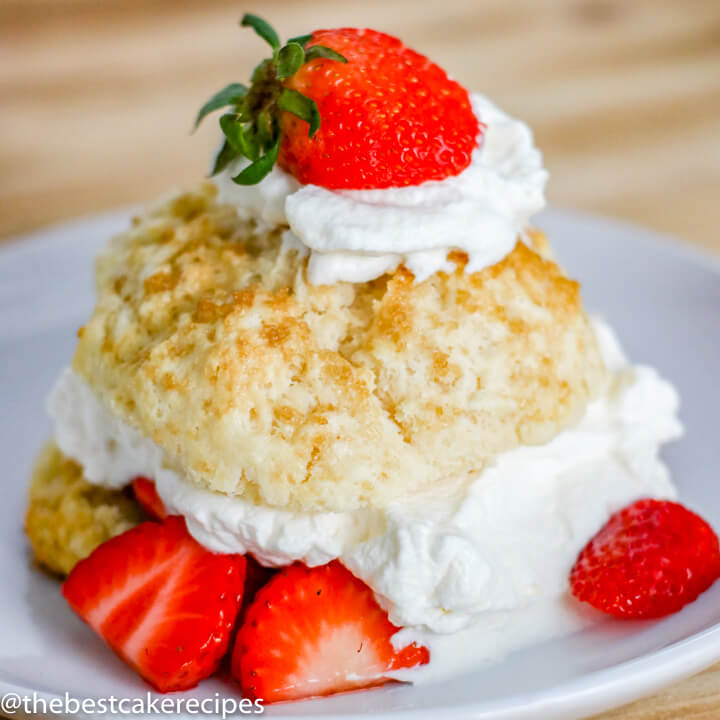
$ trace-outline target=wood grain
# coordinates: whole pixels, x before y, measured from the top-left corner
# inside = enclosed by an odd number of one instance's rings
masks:
[[[399,0],[301,0],[257,0],[251,8],[271,18],[286,37],[319,26],[371,25],[399,35],[437,60],[465,85],[486,93],[532,126],[553,177],[550,186],[550,202],[633,220],[720,252],[720,37],[720,2],[716,0]],[[130,203],[141,203],[172,186],[193,183],[205,170],[217,136],[212,124],[189,136],[194,111],[210,92],[228,81],[244,79],[262,50],[260,43],[235,25],[243,7],[220,0],[177,2],[173,0],[0,0],[0,238],[65,218]],[[720,665],[654,697],[601,717],[605,720],[696,720],[720,717]]]
[[[262,0],[262,9],[288,35],[317,25],[370,24],[398,34],[429,53],[466,85],[484,91],[532,125],[553,176],[549,191],[551,202],[631,219],[720,251],[720,93],[720,3],[716,0],[482,0],[326,2],[319,0]],[[0,0],[0,237],[56,220],[125,203],[143,202],[170,186],[191,183],[204,171],[217,135],[210,124],[191,138],[188,133],[194,111],[209,92],[227,81],[245,78],[262,45],[235,25],[240,11],[234,3],[222,2],[47,0]]]

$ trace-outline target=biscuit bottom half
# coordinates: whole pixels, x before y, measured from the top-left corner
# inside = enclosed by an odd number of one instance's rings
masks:
[[[97,547],[112,537],[126,531],[146,519],[144,513],[131,494],[124,490],[112,490],[88,483],[79,464],[63,455],[54,443],[49,443],[41,452],[36,462],[31,480],[25,524],[25,529],[37,562],[50,571],[62,576],[67,575],[78,561],[86,557]]]

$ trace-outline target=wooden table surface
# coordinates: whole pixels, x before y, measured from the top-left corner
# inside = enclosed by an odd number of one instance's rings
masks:
[[[268,16],[285,37],[323,26],[369,25],[394,33],[431,56],[468,87],[485,92],[533,127],[552,175],[549,193],[551,203],[626,218],[720,253],[720,27],[720,0],[334,0],[258,0],[247,6],[216,0],[175,2],[171,0],[0,0],[0,238],[81,214],[148,200],[169,187],[192,183],[203,174],[217,137],[213,121],[192,137],[188,133],[196,108],[212,91],[229,81],[244,80],[263,47],[236,23],[245,8]],[[603,716],[607,720],[696,720],[720,717],[720,665],[647,700]]]

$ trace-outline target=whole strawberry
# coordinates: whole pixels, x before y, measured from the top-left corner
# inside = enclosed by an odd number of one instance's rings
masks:
[[[235,83],[218,92],[200,111],[197,122],[214,110],[231,105],[232,111],[219,119],[226,140],[217,158],[214,172],[218,172],[239,155],[251,162],[234,180],[239,184],[257,184],[276,163],[303,183],[334,189],[369,189],[415,185],[456,175],[467,167],[484,129],[474,114],[467,91],[424,56],[406,47],[399,39],[373,30],[349,28],[319,31],[290,41],[281,48],[276,32],[260,18],[246,14],[241,23],[252,27],[273,47],[273,56],[256,67],[250,88]]]
[[[720,576],[720,550],[717,536],[709,525],[696,514],[674,502],[645,499],[636,502],[613,515],[581,552],[571,572],[570,583],[572,593],[576,598],[618,618],[658,618],[675,612],[694,600]]]

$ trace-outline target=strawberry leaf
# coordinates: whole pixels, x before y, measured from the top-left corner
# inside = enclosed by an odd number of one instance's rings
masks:
[[[285,79],[295,74],[300,68],[305,60],[305,52],[300,44],[293,42],[289,42],[278,52],[277,69],[277,77],[280,79]]]
[[[314,45],[307,50],[305,54],[306,63],[318,58],[329,59],[344,63],[348,62],[344,56],[332,49],[321,45]]]
[[[300,45],[304,48],[307,43],[312,38],[312,34],[305,34],[307,35],[297,36],[289,39],[287,43],[296,43]]]
[[[258,159],[260,152],[260,148],[257,139],[254,134],[251,126],[246,126],[243,130],[239,137],[239,143],[242,149],[242,152],[249,160],[254,161]]]
[[[215,159],[212,174],[220,173],[237,157],[246,157],[251,162],[233,180],[240,185],[255,184],[268,174],[277,158],[282,137],[281,112],[289,112],[309,124],[308,135],[311,139],[320,128],[321,121],[318,107],[313,99],[284,86],[284,82],[300,70],[305,63],[313,59],[323,58],[345,63],[347,59],[331,48],[316,44],[305,51],[304,46],[312,40],[313,34],[297,36],[283,46],[275,30],[264,20],[256,15],[247,13],[241,18],[240,25],[251,28],[273,48],[272,57],[262,60],[252,72],[250,88],[238,82],[230,84],[211,97],[198,112],[195,127],[210,113],[223,107],[230,106],[219,122],[225,139]]]
[[[315,101],[295,90],[285,88],[278,99],[278,107],[282,110],[291,113],[310,124],[308,136],[313,137],[320,127],[320,115]]]
[[[259,153],[259,147],[250,127],[246,127],[237,115],[227,114],[220,117],[220,126],[228,142],[236,154],[242,155],[253,161],[257,160]]]
[[[262,82],[273,68],[273,61],[270,59],[264,59],[255,67],[251,76],[251,80],[253,84]]]
[[[201,108],[195,120],[194,129],[196,129],[204,118],[210,113],[223,107],[236,103],[247,95],[247,88],[244,84],[238,83],[231,83],[213,95]]]
[[[278,36],[274,29],[263,19],[253,14],[247,13],[243,17],[240,24],[245,27],[250,27],[263,39],[270,45],[275,53],[280,49],[280,41]]]
[[[261,146],[266,149],[272,146],[276,140],[276,134],[274,131],[275,125],[273,116],[268,109],[263,109],[258,113],[256,123],[256,128],[258,140]]]
[[[254,162],[245,168],[236,176],[232,178],[235,183],[241,185],[253,185],[259,183],[271,170],[277,158],[279,147],[279,139],[267,152]]]
[[[237,155],[236,151],[232,147],[226,139],[215,157],[210,175],[211,177],[223,171],[227,166]]]
[[[226,114],[220,117],[219,124],[227,141],[236,152],[241,152],[239,137],[242,133],[242,124],[238,121],[237,116],[230,114]]]

